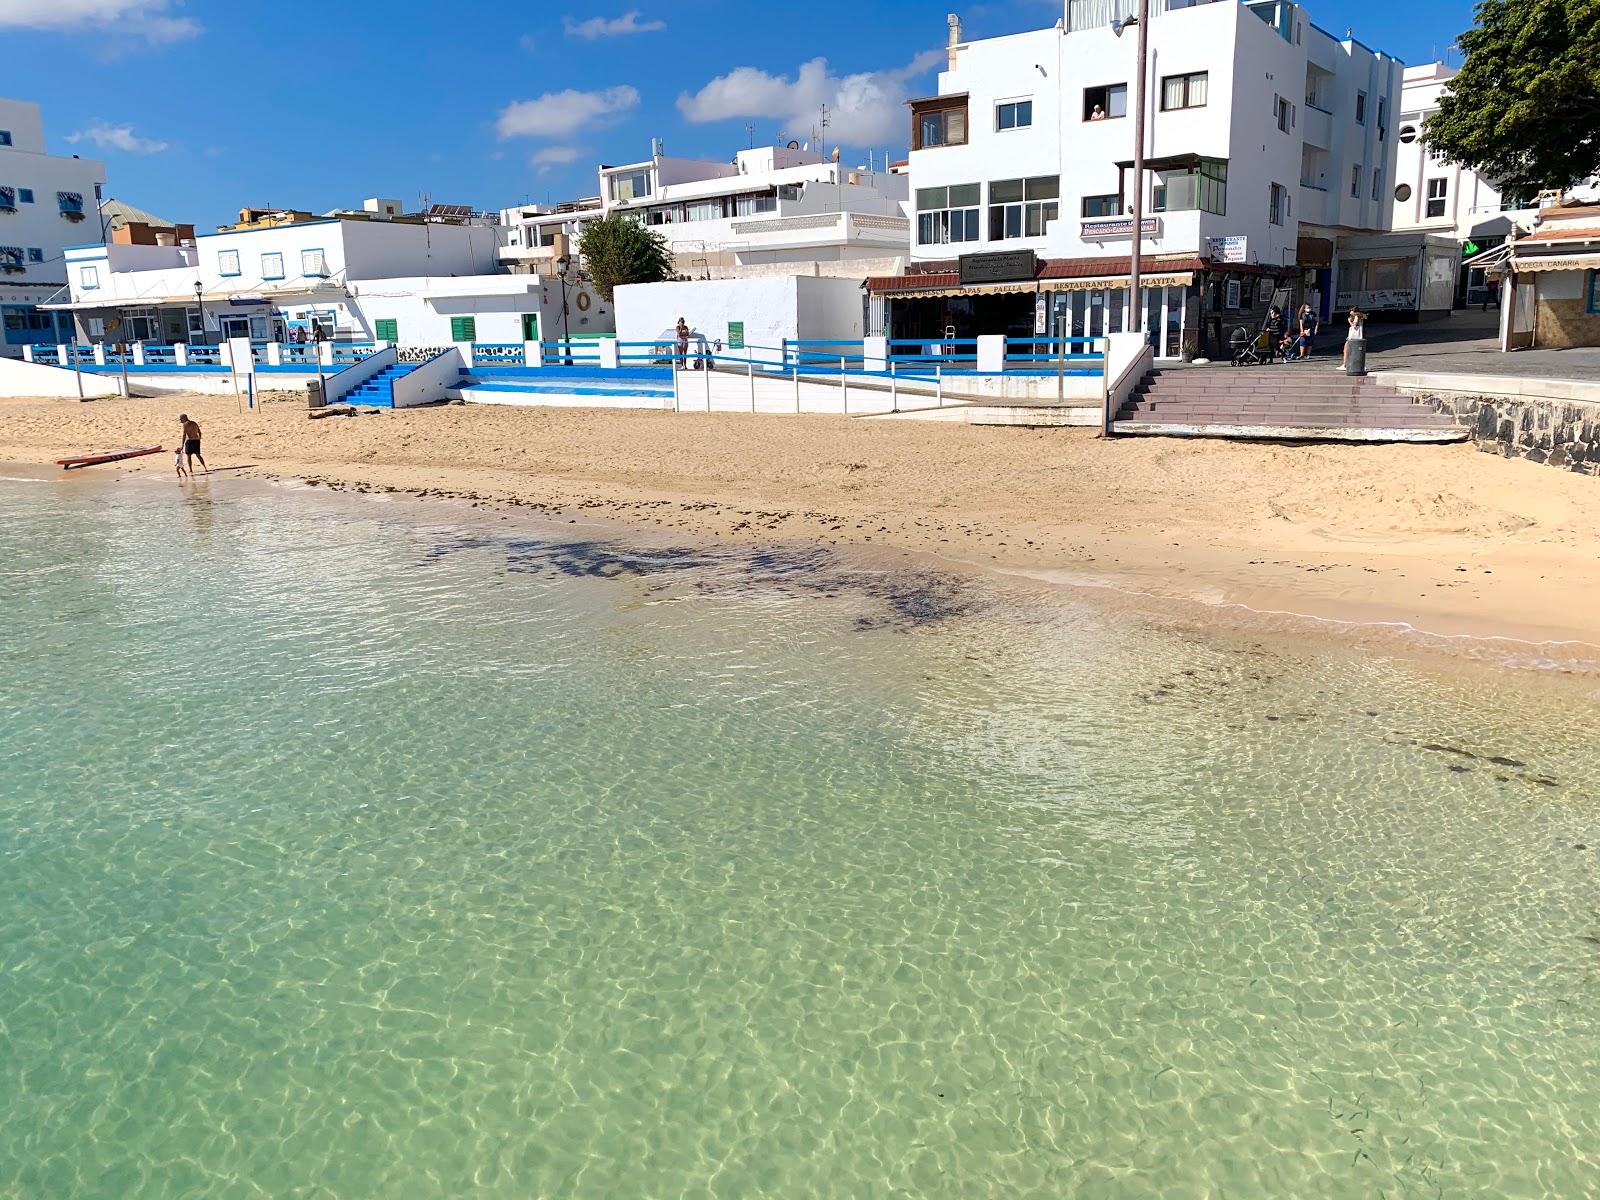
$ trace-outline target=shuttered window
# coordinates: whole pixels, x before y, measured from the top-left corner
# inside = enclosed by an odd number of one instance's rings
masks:
[[[476,338],[475,317],[467,316],[451,317],[451,334],[453,342],[474,342]]]
[[[397,319],[377,319],[374,324],[375,330],[375,336],[377,340],[394,343],[398,341],[397,326]]]

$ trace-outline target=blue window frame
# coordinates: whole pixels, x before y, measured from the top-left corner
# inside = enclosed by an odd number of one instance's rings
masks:
[[[0,147],[8,147],[13,145],[12,133],[8,130],[0,130]]]
[[[80,286],[82,290],[96,290],[99,286],[98,271],[97,267],[89,266],[80,267]]]
[[[1585,293],[1585,312],[1590,315],[1600,315],[1600,270],[1591,270],[1587,273]]]
[[[260,255],[261,269],[261,277],[265,280],[282,280],[284,276],[284,260],[282,252],[268,252]]]
[[[326,265],[324,250],[320,248],[308,248],[301,251],[302,267],[302,277],[317,278],[326,277],[328,273]]]
[[[44,253],[42,248],[36,247],[30,247],[27,253],[28,261],[32,263],[43,263],[44,259]]]
[[[223,277],[236,277],[241,274],[240,265],[240,255],[237,249],[218,251],[218,274]]]
[[[33,188],[17,188],[17,199],[19,203],[26,203],[31,204],[35,202]]]

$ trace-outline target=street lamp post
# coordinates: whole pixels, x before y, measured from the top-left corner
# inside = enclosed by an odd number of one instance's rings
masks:
[[[204,334],[203,281],[197,280],[194,286],[197,304],[199,328],[199,335],[203,343]]]
[[[572,262],[568,255],[562,255],[555,261],[561,286],[562,305],[563,355],[570,356],[570,336],[567,273]],[[562,365],[571,365],[566,362]]]
[[[1140,292],[1143,208],[1143,189],[1148,42],[1149,0],[1139,0],[1137,16],[1127,21],[1114,21],[1111,28],[1118,38],[1129,25],[1137,25],[1136,91],[1134,113],[1134,133],[1135,141],[1133,161],[1134,182],[1129,280],[1130,329],[1142,331],[1144,323]]]

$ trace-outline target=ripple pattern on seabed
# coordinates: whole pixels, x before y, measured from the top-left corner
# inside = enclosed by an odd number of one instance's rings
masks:
[[[1330,646],[1192,635],[1058,595],[813,553],[643,549],[427,524],[316,496],[83,485],[0,488],[0,1198],[214,1197],[1021,1196],[1585,1196],[1600,1176],[1600,805],[1593,788],[1594,696],[1476,669],[1456,672]]]

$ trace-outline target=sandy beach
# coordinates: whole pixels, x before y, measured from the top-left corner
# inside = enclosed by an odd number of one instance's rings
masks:
[[[1291,446],[1160,439],[1099,440],[1089,432],[1008,430],[910,421],[455,406],[312,421],[298,397],[240,414],[232,398],[176,397],[93,402],[0,400],[0,461],[46,463],[65,452],[174,441],[180,410],[201,421],[210,466],[249,468],[227,473],[530,507],[541,514],[610,521],[697,537],[815,541],[903,548],[1068,582],[1361,623],[1401,622],[1430,633],[1562,644],[1569,658],[1600,657],[1600,481],[1456,446]],[[95,469],[172,475],[169,454]]]

